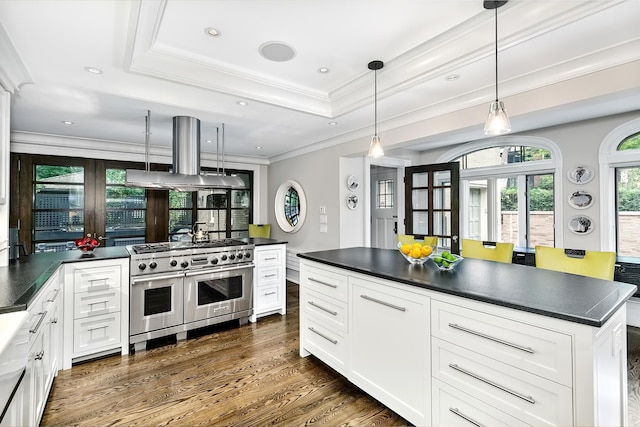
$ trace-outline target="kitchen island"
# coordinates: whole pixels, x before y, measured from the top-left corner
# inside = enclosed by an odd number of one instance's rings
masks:
[[[483,425],[627,425],[626,346],[626,300],[634,294],[637,286],[515,265],[466,258],[451,272],[440,271],[429,261],[421,267],[407,263],[398,251],[367,248],[350,248],[301,254],[300,323],[301,357],[313,354],[362,389],[417,425],[440,425],[459,424],[464,420]]]

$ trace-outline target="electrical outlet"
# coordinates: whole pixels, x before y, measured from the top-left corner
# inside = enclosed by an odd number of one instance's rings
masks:
[[[326,206],[320,206],[320,212],[321,214],[325,214],[326,212]]]

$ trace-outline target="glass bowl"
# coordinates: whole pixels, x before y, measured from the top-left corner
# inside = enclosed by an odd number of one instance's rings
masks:
[[[453,271],[458,264],[463,260],[462,256],[444,251],[443,252],[433,253],[429,257],[440,271]],[[454,258],[455,259],[446,259],[443,255],[445,253]]]
[[[410,263],[414,265],[423,265],[429,258],[429,256],[426,256],[418,258],[414,258],[401,252],[400,249],[402,245],[401,243],[398,243],[398,249],[402,256]],[[432,246],[432,252],[434,248]]]

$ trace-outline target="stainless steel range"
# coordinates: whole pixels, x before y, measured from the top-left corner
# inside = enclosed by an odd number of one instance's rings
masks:
[[[185,242],[158,243],[126,246],[131,255],[130,312],[130,342],[137,351],[145,349],[147,340],[175,334],[178,340],[186,339],[188,330],[237,319],[243,324],[247,322],[253,311],[253,298],[252,293],[254,246],[240,240],[224,239],[197,243]]]

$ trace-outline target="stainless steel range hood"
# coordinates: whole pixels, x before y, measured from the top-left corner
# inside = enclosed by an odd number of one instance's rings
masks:
[[[236,176],[229,176],[224,174],[224,169],[215,173],[201,173],[200,168],[200,122],[197,118],[186,116],[175,116],[173,120],[173,172],[146,171],[126,169],[125,186],[140,187],[152,189],[172,189],[182,191],[192,191],[221,188],[226,189],[237,189],[246,187],[244,181]],[[147,155],[148,153],[149,119],[147,117],[146,144]],[[224,126],[223,129],[223,148],[224,153]],[[218,151],[217,155],[218,159],[220,155]]]

